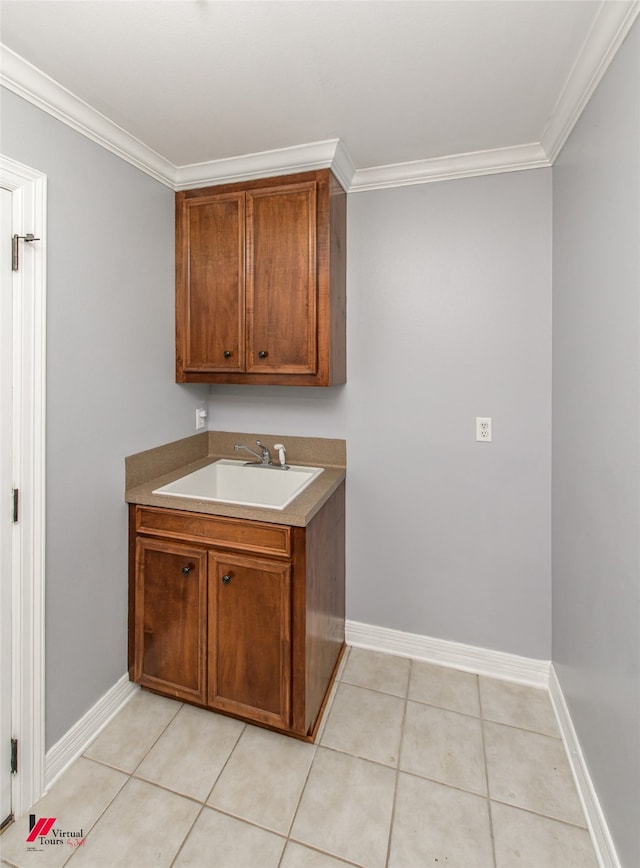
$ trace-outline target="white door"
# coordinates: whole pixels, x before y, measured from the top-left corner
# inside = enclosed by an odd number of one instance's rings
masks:
[[[13,506],[12,502],[13,476],[12,456],[13,449],[13,284],[11,263],[12,259],[12,193],[4,188],[0,188],[0,359],[0,582],[0,785],[0,825],[12,816],[12,775],[10,765],[10,747],[12,735],[12,562]]]
[[[44,713],[45,445],[46,235],[46,175],[0,154],[0,607],[0,824],[12,815],[19,818],[43,793],[45,780]],[[12,269],[12,236],[19,235],[19,269]],[[17,740],[17,773],[11,771],[11,739]],[[19,490],[18,521],[14,521],[13,489]]]

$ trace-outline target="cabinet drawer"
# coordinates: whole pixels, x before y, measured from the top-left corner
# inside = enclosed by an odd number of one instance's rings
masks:
[[[217,516],[208,516],[196,513],[160,508],[137,506],[136,511],[136,529],[137,533],[206,544],[229,549],[289,557],[291,553],[291,527]]]

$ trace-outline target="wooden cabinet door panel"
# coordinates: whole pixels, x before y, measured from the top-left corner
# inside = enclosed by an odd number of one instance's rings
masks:
[[[191,371],[244,371],[245,202],[244,193],[238,192],[184,200],[178,217],[181,237],[178,247],[178,292],[177,302],[182,308],[184,368]]]
[[[206,632],[207,554],[205,549],[174,543],[138,538],[136,545],[136,582],[134,679],[145,686],[179,698],[204,702],[206,691]]]
[[[312,181],[247,191],[246,212],[247,274],[246,299],[247,333],[246,370],[251,373],[265,372],[298,374],[315,373],[317,366],[316,183]]]
[[[209,552],[209,641],[208,702],[210,706],[247,717],[262,723],[288,728],[290,723],[291,696],[291,565],[265,559],[226,555],[216,552]]]

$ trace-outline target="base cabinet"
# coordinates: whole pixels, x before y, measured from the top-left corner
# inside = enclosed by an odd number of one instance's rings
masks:
[[[208,704],[212,707],[285,729],[289,728],[291,707],[291,565],[267,560],[209,552],[209,605]]]
[[[174,697],[196,702],[204,702],[206,694],[206,629],[207,567],[206,550],[167,541],[139,538],[136,544],[135,590],[138,612],[134,624],[136,651],[133,679],[142,685]]]
[[[312,741],[344,646],[344,487],[343,483],[304,529],[147,506],[130,506],[130,594],[129,669],[131,679],[154,691],[200,705]]]

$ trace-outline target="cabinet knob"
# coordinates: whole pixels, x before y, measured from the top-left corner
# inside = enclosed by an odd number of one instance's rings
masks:
[[[258,357],[261,359],[263,359],[267,357],[268,356],[268,352],[264,350],[262,350],[258,352]]]
[[[222,583],[226,585],[227,585],[231,582],[231,578],[232,578],[231,574],[225,574],[222,578]]]
[[[227,359],[231,357],[232,353],[230,350],[224,350],[223,355],[225,359]]]
[[[184,566],[181,571],[184,576],[188,576],[190,572],[194,569],[194,565],[193,564],[189,564],[185,566]]]

